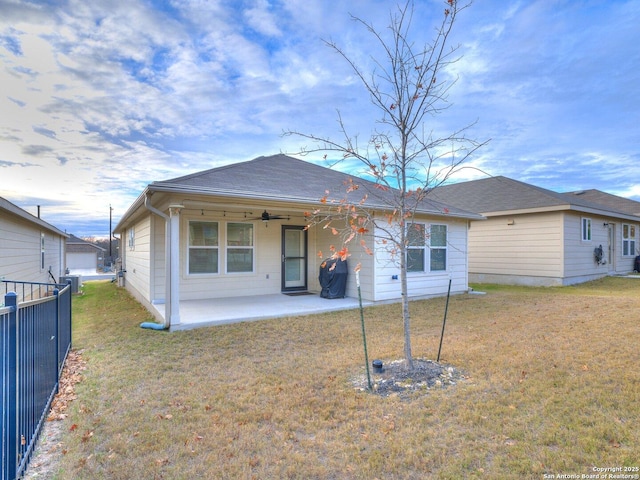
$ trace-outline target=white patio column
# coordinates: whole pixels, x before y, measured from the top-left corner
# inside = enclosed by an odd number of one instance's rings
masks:
[[[170,283],[170,326],[180,324],[180,306],[179,308],[180,298],[179,288],[180,282],[180,211],[184,206],[173,204],[169,206],[170,224],[170,278],[166,280]]]

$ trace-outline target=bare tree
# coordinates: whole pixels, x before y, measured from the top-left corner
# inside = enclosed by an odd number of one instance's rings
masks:
[[[436,28],[433,41],[419,48],[410,40],[415,12],[413,4],[410,0],[390,15],[389,31],[378,31],[372,24],[352,15],[353,20],[371,34],[383,50],[379,58],[372,58],[374,67],[368,75],[335,41],[324,42],[348,63],[380,114],[367,141],[359,144],[358,137],[350,135],[338,110],[341,141],[297,131],[285,131],[283,135],[296,135],[311,141],[313,146],[304,148],[298,153],[326,152],[325,157],[358,160],[376,185],[375,189],[363,188],[355,182],[347,185],[342,199],[330,201],[328,196],[320,200],[324,206],[309,214],[309,226],[323,224],[342,237],[344,248],[333,252],[334,256],[348,257],[348,244],[358,238],[367,251],[372,251],[364,244],[372,234],[376,242],[387,246],[400,269],[404,334],[404,356],[407,368],[413,369],[407,277],[407,247],[411,238],[418,234],[429,235],[416,230],[412,220],[417,209],[424,205],[430,192],[460,169],[465,161],[484,144],[467,138],[466,133],[473,123],[446,136],[438,136],[428,123],[449,107],[448,93],[457,80],[444,70],[458,60],[457,47],[450,48],[447,44],[458,13],[470,5],[459,6],[456,0],[444,1],[441,23]],[[385,205],[383,216],[373,214],[372,205]]]

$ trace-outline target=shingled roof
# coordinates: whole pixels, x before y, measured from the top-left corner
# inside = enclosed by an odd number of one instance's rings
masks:
[[[634,215],[640,216],[640,202],[614,195],[595,189],[591,189],[587,190],[583,190],[565,193],[568,195],[573,195],[587,201],[594,202],[621,211]]]
[[[597,202],[586,196],[556,192],[522,182],[502,176],[498,176],[482,179],[441,186],[433,190],[430,195],[435,199],[462,209],[480,213],[488,217],[505,214],[566,210],[572,210],[622,218],[631,219],[633,214],[618,208]]]
[[[65,238],[69,236],[68,235],[56,227],[33,215],[5,199],[0,196],[0,211],[4,211],[11,214],[28,221]]]
[[[94,250],[98,250],[104,252],[106,249],[95,244],[82,239],[72,234],[70,234],[66,241],[67,249],[67,253],[75,253],[88,252]]]
[[[208,194],[228,197],[266,199],[315,204],[330,191],[329,198],[339,199],[344,197],[348,182],[352,181],[359,186],[357,194],[360,199],[364,191],[370,195],[366,205],[375,208],[389,208],[391,195],[398,192],[381,190],[374,182],[282,154],[270,156],[262,156],[250,161],[233,164],[150,184],[148,188],[150,192],[157,191]],[[432,199],[427,199],[421,202],[417,212],[466,218],[483,218],[479,215]]]

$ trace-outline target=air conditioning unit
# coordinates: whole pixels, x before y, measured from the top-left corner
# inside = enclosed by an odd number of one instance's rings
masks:
[[[72,293],[79,293],[80,287],[82,283],[80,275],[69,275],[65,276],[61,276],[59,280],[59,284],[64,284],[71,283],[71,289]]]

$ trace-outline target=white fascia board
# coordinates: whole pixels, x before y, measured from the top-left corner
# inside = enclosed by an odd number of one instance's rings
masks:
[[[569,211],[626,220],[633,222],[640,223],[640,217],[620,212],[610,211],[596,208],[574,205],[565,204],[563,205],[559,205],[544,207],[540,207],[525,209],[519,209],[498,211],[486,212],[481,213],[486,217],[490,217],[520,215],[539,213],[543,213]]]
[[[320,199],[300,196],[285,196],[277,194],[255,194],[250,192],[202,187],[193,187],[177,186],[158,183],[150,184],[148,188],[150,192],[156,191],[160,192],[169,193],[210,195],[216,195],[228,198],[237,198],[262,201],[277,201],[287,203],[301,203],[311,205],[318,205]],[[481,220],[485,218],[479,214],[474,214],[470,215],[426,210],[417,210],[416,213],[445,218],[459,218]],[[365,205],[373,210],[382,210],[389,209],[389,206],[380,204]]]

